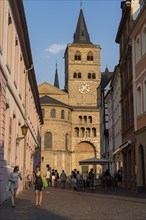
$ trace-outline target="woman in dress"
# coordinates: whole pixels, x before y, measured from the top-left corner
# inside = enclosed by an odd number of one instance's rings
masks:
[[[35,193],[35,205],[37,205],[41,206],[42,200],[42,196],[43,182],[43,177],[41,172],[39,166],[36,166],[36,168],[34,174],[34,179]]]
[[[18,179],[19,177],[21,181],[22,179],[21,174],[19,172],[19,167],[17,166],[15,166],[13,171],[14,172],[10,174],[9,178],[10,184],[11,198],[12,203],[12,207],[15,207],[15,203],[16,195],[18,187]]]

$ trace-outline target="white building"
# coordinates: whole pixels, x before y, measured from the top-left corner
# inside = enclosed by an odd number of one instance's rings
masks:
[[[7,183],[9,174],[13,171],[14,167],[18,165],[24,181],[19,182],[19,192],[23,190],[25,183],[25,179],[28,174],[32,174],[35,164],[36,163],[40,163],[40,155],[36,153],[36,149],[40,149],[40,127],[43,121],[41,111],[38,92],[31,54],[29,39],[25,17],[25,15],[22,1],[8,1],[0,1],[0,170],[0,203],[2,202],[10,196],[10,192],[5,192],[5,186]],[[21,128],[25,124],[27,124],[28,130],[26,137],[22,136]]]

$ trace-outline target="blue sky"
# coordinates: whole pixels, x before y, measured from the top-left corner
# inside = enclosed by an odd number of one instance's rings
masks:
[[[76,29],[76,27],[80,9],[80,0],[23,0],[28,28],[31,47],[37,82],[39,85],[43,82],[48,82],[54,85],[55,66],[57,60],[58,68],[58,72],[60,84],[60,88],[64,89],[64,53],[67,43],[73,43],[73,35]],[[101,45],[101,71],[104,71],[107,65],[110,71],[114,70],[115,65],[117,65],[119,60],[119,46],[115,43],[115,39],[117,31],[121,16],[120,0],[82,0],[82,7],[87,26],[88,31],[90,35],[90,39],[92,43]]]

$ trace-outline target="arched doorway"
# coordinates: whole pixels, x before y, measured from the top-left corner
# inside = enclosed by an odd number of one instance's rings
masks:
[[[79,165],[79,161],[86,159],[91,158],[96,156],[96,150],[95,146],[92,143],[84,141],[82,142],[81,142],[76,146],[73,156],[72,164],[72,168],[75,169],[80,170],[78,171],[82,172],[84,168],[86,171],[88,168],[88,171],[91,166],[89,166],[85,168],[86,167],[82,167]]]
[[[139,149],[140,163],[140,179],[142,180],[141,184],[142,182],[142,187],[145,187],[145,168],[144,153],[144,149],[142,145],[140,145]]]

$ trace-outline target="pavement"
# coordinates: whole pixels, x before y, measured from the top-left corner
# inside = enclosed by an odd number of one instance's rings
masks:
[[[50,188],[43,190],[43,201],[42,206],[34,206],[34,192],[33,188],[24,191],[17,196],[16,203],[16,207],[14,208],[11,207],[11,201],[9,200],[5,201],[0,207],[0,220],[58,220],[146,220],[146,194],[141,194],[122,189],[109,189],[107,190],[103,188],[93,189],[87,189],[78,191],[69,188],[65,189],[57,188]]]

